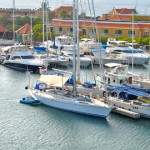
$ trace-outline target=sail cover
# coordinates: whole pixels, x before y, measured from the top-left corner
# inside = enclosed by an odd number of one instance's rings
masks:
[[[66,83],[69,78],[67,77],[60,76],[56,75],[46,75],[42,74],[39,79],[38,81],[42,82],[48,85],[48,86],[63,87],[65,83]]]

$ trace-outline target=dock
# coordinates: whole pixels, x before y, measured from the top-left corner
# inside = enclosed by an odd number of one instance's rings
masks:
[[[136,119],[140,118],[140,114],[132,111],[127,110],[120,108],[113,108],[113,110],[112,111],[118,114],[122,115]]]

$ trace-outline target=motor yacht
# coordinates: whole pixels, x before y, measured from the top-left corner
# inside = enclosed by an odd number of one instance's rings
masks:
[[[13,51],[8,53],[2,64],[5,66],[19,70],[24,71],[31,71],[35,73],[39,71],[39,67],[41,67],[45,64],[43,62],[39,60],[34,58],[31,52],[24,50],[26,51],[21,50],[23,51]]]
[[[112,62],[116,61],[115,60],[114,58],[120,58],[120,62],[122,59],[124,63],[124,60],[128,60],[128,64],[132,64],[132,63],[136,65],[140,65],[147,64],[149,61],[149,56],[141,49],[136,49],[132,47],[128,46],[126,41],[111,41],[111,45],[109,41],[109,46],[106,47],[106,53],[105,57],[109,58],[113,57]]]

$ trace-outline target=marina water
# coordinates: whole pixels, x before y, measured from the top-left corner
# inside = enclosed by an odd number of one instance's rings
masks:
[[[38,76],[37,74],[31,74],[30,77],[23,72],[19,72],[15,70],[10,69],[0,65],[0,150],[130,150],[150,150],[150,137],[149,139],[150,131],[150,120],[146,119],[142,119],[136,120],[114,114],[110,114],[107,120],[100,119],[77,114],[63,111],[42,105],[38,106],[32,106],[21,104],[20,105],[19,100],[23,97],[28,96],[24,88],[29,82],[29,78],[32,85],[33,81],[35,83]],[[82,69],[81,71],[82,75],[88,74],[88,78],[92,78],[92,73],[91,69]],[[135,72],[140,72],[144,73],[148,72],[148,67],[144,67],[140,68],[139,67],[135,69]],[[95,71],[99,71],[98,65],[95,69]]]

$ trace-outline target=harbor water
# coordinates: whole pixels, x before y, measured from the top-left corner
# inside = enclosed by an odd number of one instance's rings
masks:
[[[114,114],[110,114],[106,120],[97,118],[90,117],[73,113],[63,111],[49,107],[41,105],[37,106],[31,106],[19,103],[19,100],[23,97],[28,96],[24,88],[29,82],[35,83],[38,76],[37,74],[31,74],[30,77],[25,73],[10,69],[0,65],[0,150],[150,150],[150,137],[149,139],[150,132],[150,120],[141,118],[137,120],[126,117],[121,116]],[[82,75],[88,74],[88,77],[91,78],[92,73],[91,69],[82,69],[81,72]],[[139,72],[144,73],[148,72],[147,66],[140,68],[136,68],[134,72]],[[99,69],[98,65],[94,70],[98,72]]]

